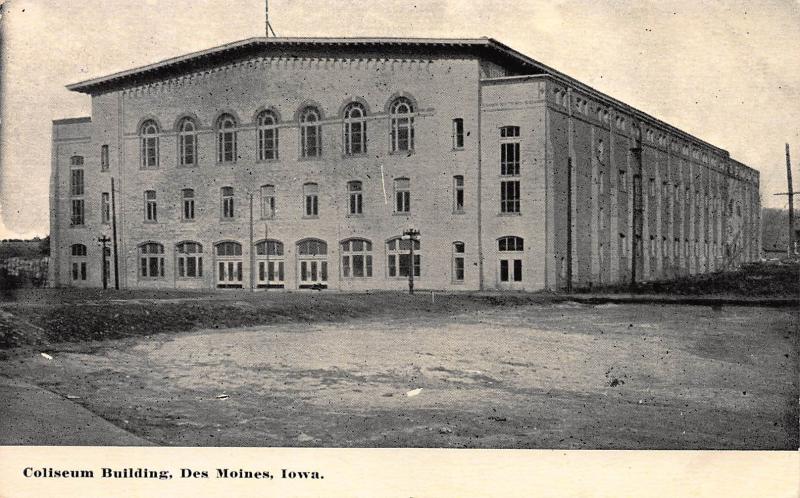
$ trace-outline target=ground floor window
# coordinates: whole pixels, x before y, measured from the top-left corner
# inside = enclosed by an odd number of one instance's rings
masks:
[[[498,238],[498,279],[501,285],[520,283],[523,281],[523,271],[524,241],[521,237],[511,236]]]
[[[343,278],[359,278],[372,277],[373,272],[372,257],[372,242],[362,239],[350,239],[341,243],[342,273]]]
[[[255,246],[256,250],[258,286],[260,288],[283,288],[285,285],[285,272],[284,247],[282,242],[275,240],[266,240],[257,243]]]
[[[300,277],[299,288],[327,288],[327,279],[328,275],[327,260],[327,243],[318,239],[306,239],[297,243],[298,273]]]
[[[453,282],[458,283],[463,283],[465,273],[464,262],[465,244],[461,242],[454,242],[452,252],[452,274]]]
[[[73,244],[71,247],[71,275],[73,281],[87,281],[87,247],[83,244]]]
[[[176,245],[178,276],[180,278],[199,278],[203,276],[203,260],[202,255],[203,249],[201,244],[194,242],[183,242]]]
[[[162,244],[152,242],[139,245],[140,269],[139,277],[146,278],[164,278],[164,248]]]
[[[389,277],[408,277],[412,268],[412,264],[410,251],[412,240],[404,240],[398,237],[387,242],[387,259],[388,273]],[[413,275],[418,278],[421,274],[421,256],[419,253],[421,245],[419,240],[413,240],[415,254],[413,260]]]
[[[243,285],[243,274],[242,245],[236,242],[220,242],[215,247],[215,252],[217,260],[216,277],[216,284],[218,288],[241,288]]]

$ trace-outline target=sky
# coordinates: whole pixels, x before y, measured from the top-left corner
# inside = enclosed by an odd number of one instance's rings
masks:
[[[784,144],[791,144],[795,189],[800,189],[800,44],[800,0],[719,1],[691,0],[472,0],[350,0],[346,1],[270,0],[271,22],[278,36],[492,37],[601,91],[720,147],[761,173],[762,204],[766,207],[787,207],[787,197],[772,194],[787,191]],[[90,96],[67,91],[64,85],[255,36],[264,36],[264,0],[6,0],[2,5],[0,30],[0,238],[43,236],[49,232],[48,199],[52,119],[90,115]]]

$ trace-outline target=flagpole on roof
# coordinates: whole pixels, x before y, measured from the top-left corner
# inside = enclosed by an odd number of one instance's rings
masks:
[[[265,34],[267,38],[270,36],[270,32],[271,32],[273,37],[277,37],[270,23],[269,18],[269,0],[265,0]]]

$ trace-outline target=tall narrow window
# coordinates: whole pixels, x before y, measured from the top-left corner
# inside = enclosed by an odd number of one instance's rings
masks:
[[[202,255],[203,249],[201,244],[194,242],[182,242],[176,245],[177,276],[180,278],[199,278],[203,276],[203,260]]]
[[[500,163],[500,174],[503,176],[520,176],[520,129],[516,126],[503,126],[500,131],[500,150],[501,154]]]
[[[621,192],[627,192],[628,188],[628,181],[627,177],[626,170],[620,169],[618,177],[618,190]]]
[[[150,222],[157,222],[157,207],[156,190],[148,190],[144,192],[144,204],[145,202],[144,211],[145,215],[144,217],[145,221]]]
[[[464,146],[464,122],[462,118],[453,119],[452,126],[453,149],[462,149]]]
[[[387,242],[387,264],[389,277],[408,277],[412,267],[412,265],[415,278],[420,276],[421,269],[420,240],[413,240],[414,248],[414,254],[413,265],[412,264],[410,252],[412,240],[405,240],[398,237]]]
[[[307,183],[303,185],[304,197],[304,215],[307,217],[317,217],[319,214],[319,207],[318,202],[319,188],[316,183]]]
[[[498,279],[501,284],[514,284],[514,282],[522,282],[522,267],[524,252],[524,239],[516,236],[506,236],[498,239],[499,265],[498,272],[499,270]]]
[[[453,177],[453,209],[454,213],[464,213],[464,177],[461,175],[457,175]]]
[[[372,256],[372,242],[362,239],[351,239],[342,242],[341,246],[342,264],[341,266],[342,276],[346,278],[365,278],[372,277],[373,273]]]
[[[363,105],[357,102],[353,102],[346,107],[344,113],[344,136],[345,154],[351,155],[366,154],[366,112]]]
[[[183,220],[190,221],[195,219],[195,194],[193,189],[186,188],[182,190],[182,196],[183,208],[182,212]]]
[[[71,275],[73,281],[87,281],[87,247],[83,244],[73,244],[71,247]]]
[[[140,145],[141,167],[144,169],[152,169],[158,167],[159,157],[159,130],[157,124],[152,120],[147,120],[142,125],[140,129]]]
[[[109,224],[111,216],[110,215],[110,197],[108,192],[102,192],[101,195],[101,223],[105,224]]]
[[[278,160],[278,130],[277,126],[278,122],[277,117],[273,111],[265,110],[258,115],[257,123],[258,125],[258,161]]]
[[[256,248],[257,286],[260,288],[283,288],[285,284],[285,270],[284,247],[283,243],[277,240],[265,240],[255,244]]]
[[[321,156],[321,138],[320,113],[315,107],[306,107],[300,115],[300,124],[301,156],[304,158],[313,158]]]
[[[275,217],[276,204],[275,193],[275,189],[274,185],[262,185],[260,190],[261,196],[261,219],[271,219]]]
[[[619,251],[620,257],[624,258],[628,258],[628,247],[627,238],[625,234],[621,233],[619,235]]]
[[[410,180],[407,178],[399,178],[394,180],[395,206],[395,212],[400,213],[406,213],[410,212]]]
[[[179,162],[180,166],[195,166],[197,163],[197,131],[195,122],[190,118],[186,117],[181,120],[179,126],[178,134],[179,140]]]
[[[82,156],[72,156],[70,160],[71,169],[70,174],[71,220],[71,226],[83,226],[85,221],[84,186],[84,171],[82,167],[84,162]]]
[[[233,219],[235,215],[234,208],[234,191],[233,187],[222,187],[221,192],[221,215],[223,219]]]
[[[362,182],[358,181],[350,181],[348,184],[348,211],[350,215],[358,215],[363,213],[363,203]]]
[[[106,144],[101,145],[100,157],[101,171],[109,171],[109,146]]]
[[[152,242],[139,245],[140,268],[139,273],[140,278],[151,278],[149,279],[162,278],[165,276],[164,269],[164,248],[162,244]]]
[[[516,181],[501,181],[500,188],[501,186],[501,213],[520,213],[520,182],[515,180]]]
[[[404,97],[400,97],[393,102],[390,107],[391,152],[410,151],[414,149],[414,107],[411,101]]]
[[[218,163],[224,163],[235,162],[237,159],[237,133],[236,128],[237,124],[235,119],[230,114],[224,114],[217,119],[218,155]]]
[[[464,283],[465,268],[464,263],[465,243],[461,242],[454,242],[452,250],[452,278],[454,283]]]

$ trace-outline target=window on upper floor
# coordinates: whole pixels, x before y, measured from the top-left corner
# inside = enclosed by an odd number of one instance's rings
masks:
[[[185,221],[191,221],[195,219],[195,195],[194,190],[190,188],[185,188],[187,189],[182,189],[182,219]]]
[[[275,217],[276,209],[276,199],[275,186],[270,184],[262,185],[260,189],[261,201],[261,219],[272,219]]]
[[[347,155],[358,155],[367,153],[366,143],[367,135],[366,111],[362,103],[356,102],[352,102],[345,107],[344,114],[344,120],[343,124],[344,130],[344,153]]]
[[[322,156],[322,131],[320,123],[321,117],[321,113],[314,107],[310,106],[303,109],[300,115],[300,133],[301,157],[306,158],[315,158]]]
[[[270,110],[264,110],[257,116],[258,136],[258,161],[278,160],[278,142],[279,135],[277,114]]]
[[[221,187],[221,215],[222,219],[232,219],[235,217],[234,202],[234,188],[229,186]]]
[[[391,152],[412,151],[414,148],[414,105],[408,98],[400,97],[393,101],[390,107],[390,134]]]
[[[159,130],[158,126],[154,120],[147,120],[140,126],[140,166],[144,169],[151,169],[158,168],[159,162]]]
[[[520,128],[516,126],[505,126],[500,129],[500,174],[503,176],[518,176],[520,173]]]
[[[410,180],[407,178],[398,178],[394,180],[395,208],[395,213],[406,213],[410,212]]]
[[[453,176],[453,213],[464,213],[464,176],[460,175]]]
[[[307,183],[303,185],[304,201],[304,217],[319,217],[319,186],[315,183]]]
[[[147,222],[157,222],[157,205],[156,190],[148,190],[144,192],[144,220]]]
[[[452,125],[453,129],[452,128],[453,149],[463,149],[464,145],[464,122],[462,118],[453,119]]]
[[[75,166],[83,166],[84,164],[84,160],[83,156],[75,155],[70,157],[70,165],[74,167]]]
[[[500,194],[501,208],[501,213],[520,213],[520,181],[516,180],[511,181],[501,181],[500,186],[501,190]]]
[[[351,181],[347,183],[348,195],[348,213],[351,215],[358,215],[363,214],[363,202],[362,181]]]
[[[101,171],[109,171],[109,146],[106,144],[103,145],[101,145],[100,155],[100,159]]]
[[[195,166],[197,163],[197,126],[193,119],[189,117],[185,117],[180,121],[178,129],[178,153],[180,166]]]
[[[110,194],[107,192],[102,192],[101,195],[100,211],[101,213],[101,224],[109,224],[111,219],[110,198]]]
[[[216,120],[217,142],[217,161],[220,163],[231,163],[236,162],[238,158],[237,153],[237,121],[231,114],[223,114]]]

